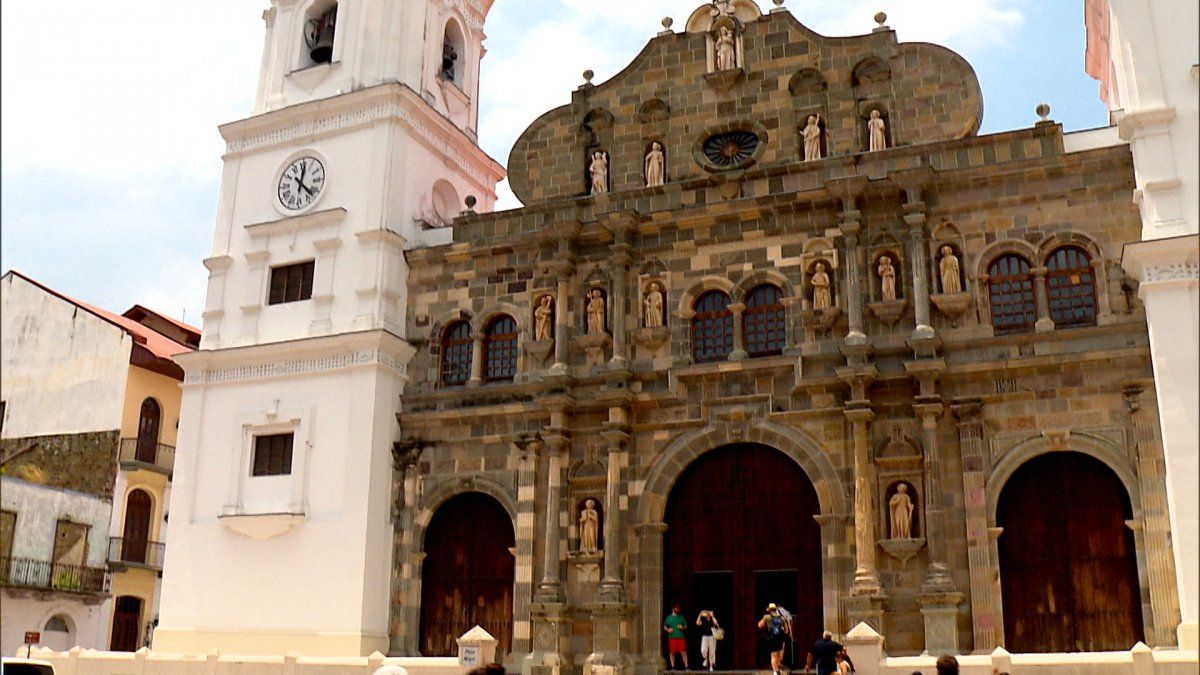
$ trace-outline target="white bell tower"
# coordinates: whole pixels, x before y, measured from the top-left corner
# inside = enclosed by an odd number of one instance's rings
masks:
[[[476,146],[479,62],[484,52],[482,25],[493,0],[271,0],[254,115],[220,127],[227,144],[212,254],[203,262],[210,272],[201,349],[181,361],[186,373],[167,538],[168,548],[155,650],[188,653],[363,655],[388,649],[391,566],[391,445],[399,436],[397,419],[411,347],[405,336],[407,249],[450,242],[449,223],[473,196],[478,211],[491,211],[504,169]]]

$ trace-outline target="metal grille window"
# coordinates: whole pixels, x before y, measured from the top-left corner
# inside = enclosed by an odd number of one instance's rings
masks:
[[[1096,302],[1095,279],[1090,258],[1084,250],[1075,246],[1064,246],[1053,251],[1047,260],[1047,285],[1050,315],[1057,328],[1096,325]]]
[[[252,476],[269,476],[290,475],[291,471],[294,434],[290,433],[256,436],[252,466]]]
[[[312,294],[314,269],[315,265],[314,261],[300,263],[271,268],[268,304],[272,305],[310,299]]]
[[[786,343],[785,309],[782,303],[782,292],[778,287],[771,285],[762,285],[755,288],[748,294],[743,319],[745,349],[750,356],[767,356],[781,353]]]
[[[472,344],[471,329],[469,323],[465,321],[459,321],[453,323],[443,331],[440,347],[441,351],[441,383],[446,386],[459,385],[465,383],[470,375],[472,359]]]
[[[693,308],[695,313],[692,319],[692,331],[693,355],[696,362],[708,362],[726,359],[733,348],[733,317],[728,307],[731,298],[725,293],[720,291],[710,291],[703,294],[695,301]]]
[[[1006,254],[993,261],[989,267],[989,288],[992,322],[996,335],[1028,332],[1033,330],[1037,319],[1033,276],[1028,261],[1016,254]]]
[[[515,320],[507,315],[495,318],[488,324],[483,343],[484,379],[488,381],[512,380],[515,375],[517,355],[517,330]]]

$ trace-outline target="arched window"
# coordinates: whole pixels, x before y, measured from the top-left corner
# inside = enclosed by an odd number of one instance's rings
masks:
[[[517,329],[515,319],[506,315],[501,315],[491,320],[486,329],[483,342],[484,380],[489,381],[511,380],[515,376],[517,355]]]
[[[470,324],[466,321],[456,321],[448,326],[443,332],[440,345],[441,355],[441,384],[447,386],[459,385],[465,383],[470,376],[472,360],[472,338]]]
[[[1085,250],[1076,246],[1063,246],[1053,251],[1046,261],[1047,273],[1046,277],[1050,315],[1057,328],[1096,325],[1096,284],[1090,258]]]
[[[725,292],[713,290],[707,292],[698,297],[693,306],[692,331],[693,353],[695,362],[707,362],[723,360],[727,358],[733,347],[733,318],[729,308],[730,298]]]
[[[755,287],[747,296],[743,319],[744,340],[746,352],[753,357],[780,354],[786,343],[785,309],[782,302],[782,291],[774,285],[766,284]]]
[[[1016,254],[1005,254],[994,260],[990,265],[988,271],[992,324],[997,335],[1029,332],[1033,330],[1037,319],[1033,277],[1028,260]]]
[[[457,63],[464,56],[465,48],[462,32],[455,20],[451,19],[447,22],[444,32],[441,62],[439,70],[440,77],[462,88],[463,84],[463,67]]]
[[[151,464],[155,463],[160,430],[161,408],[155,399],[147,398],[142,402],[140,411],[135,459],[140,462]]]
[[[146,491],[139,489],[135,489],[129,493],[126,503],[122,546],[119,559],[126,562],[146,563],[152,513],[152,499]]]

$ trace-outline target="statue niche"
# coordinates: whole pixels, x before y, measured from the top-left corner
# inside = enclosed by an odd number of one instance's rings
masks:
[[[905,434],[895,434],[876,454],[875,463],[879,472],[879,482],[878,503],[881,539],[878,543],[884,551],[904,565],[924,547],[923,523],[920,517],[923,457],[920,449],[910,441]]]

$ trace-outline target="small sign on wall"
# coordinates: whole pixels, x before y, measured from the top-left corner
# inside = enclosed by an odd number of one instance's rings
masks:
[[[24,634],[24,643],[28,645],[29,644],[39,644],[41,640],[40,636],[40,632],[36,631],[26,631]]]
[[[481,666],[481,650],[479,645],[462,645],[459,651],[459,660],[460,666],[467,668],[475,668]]]

